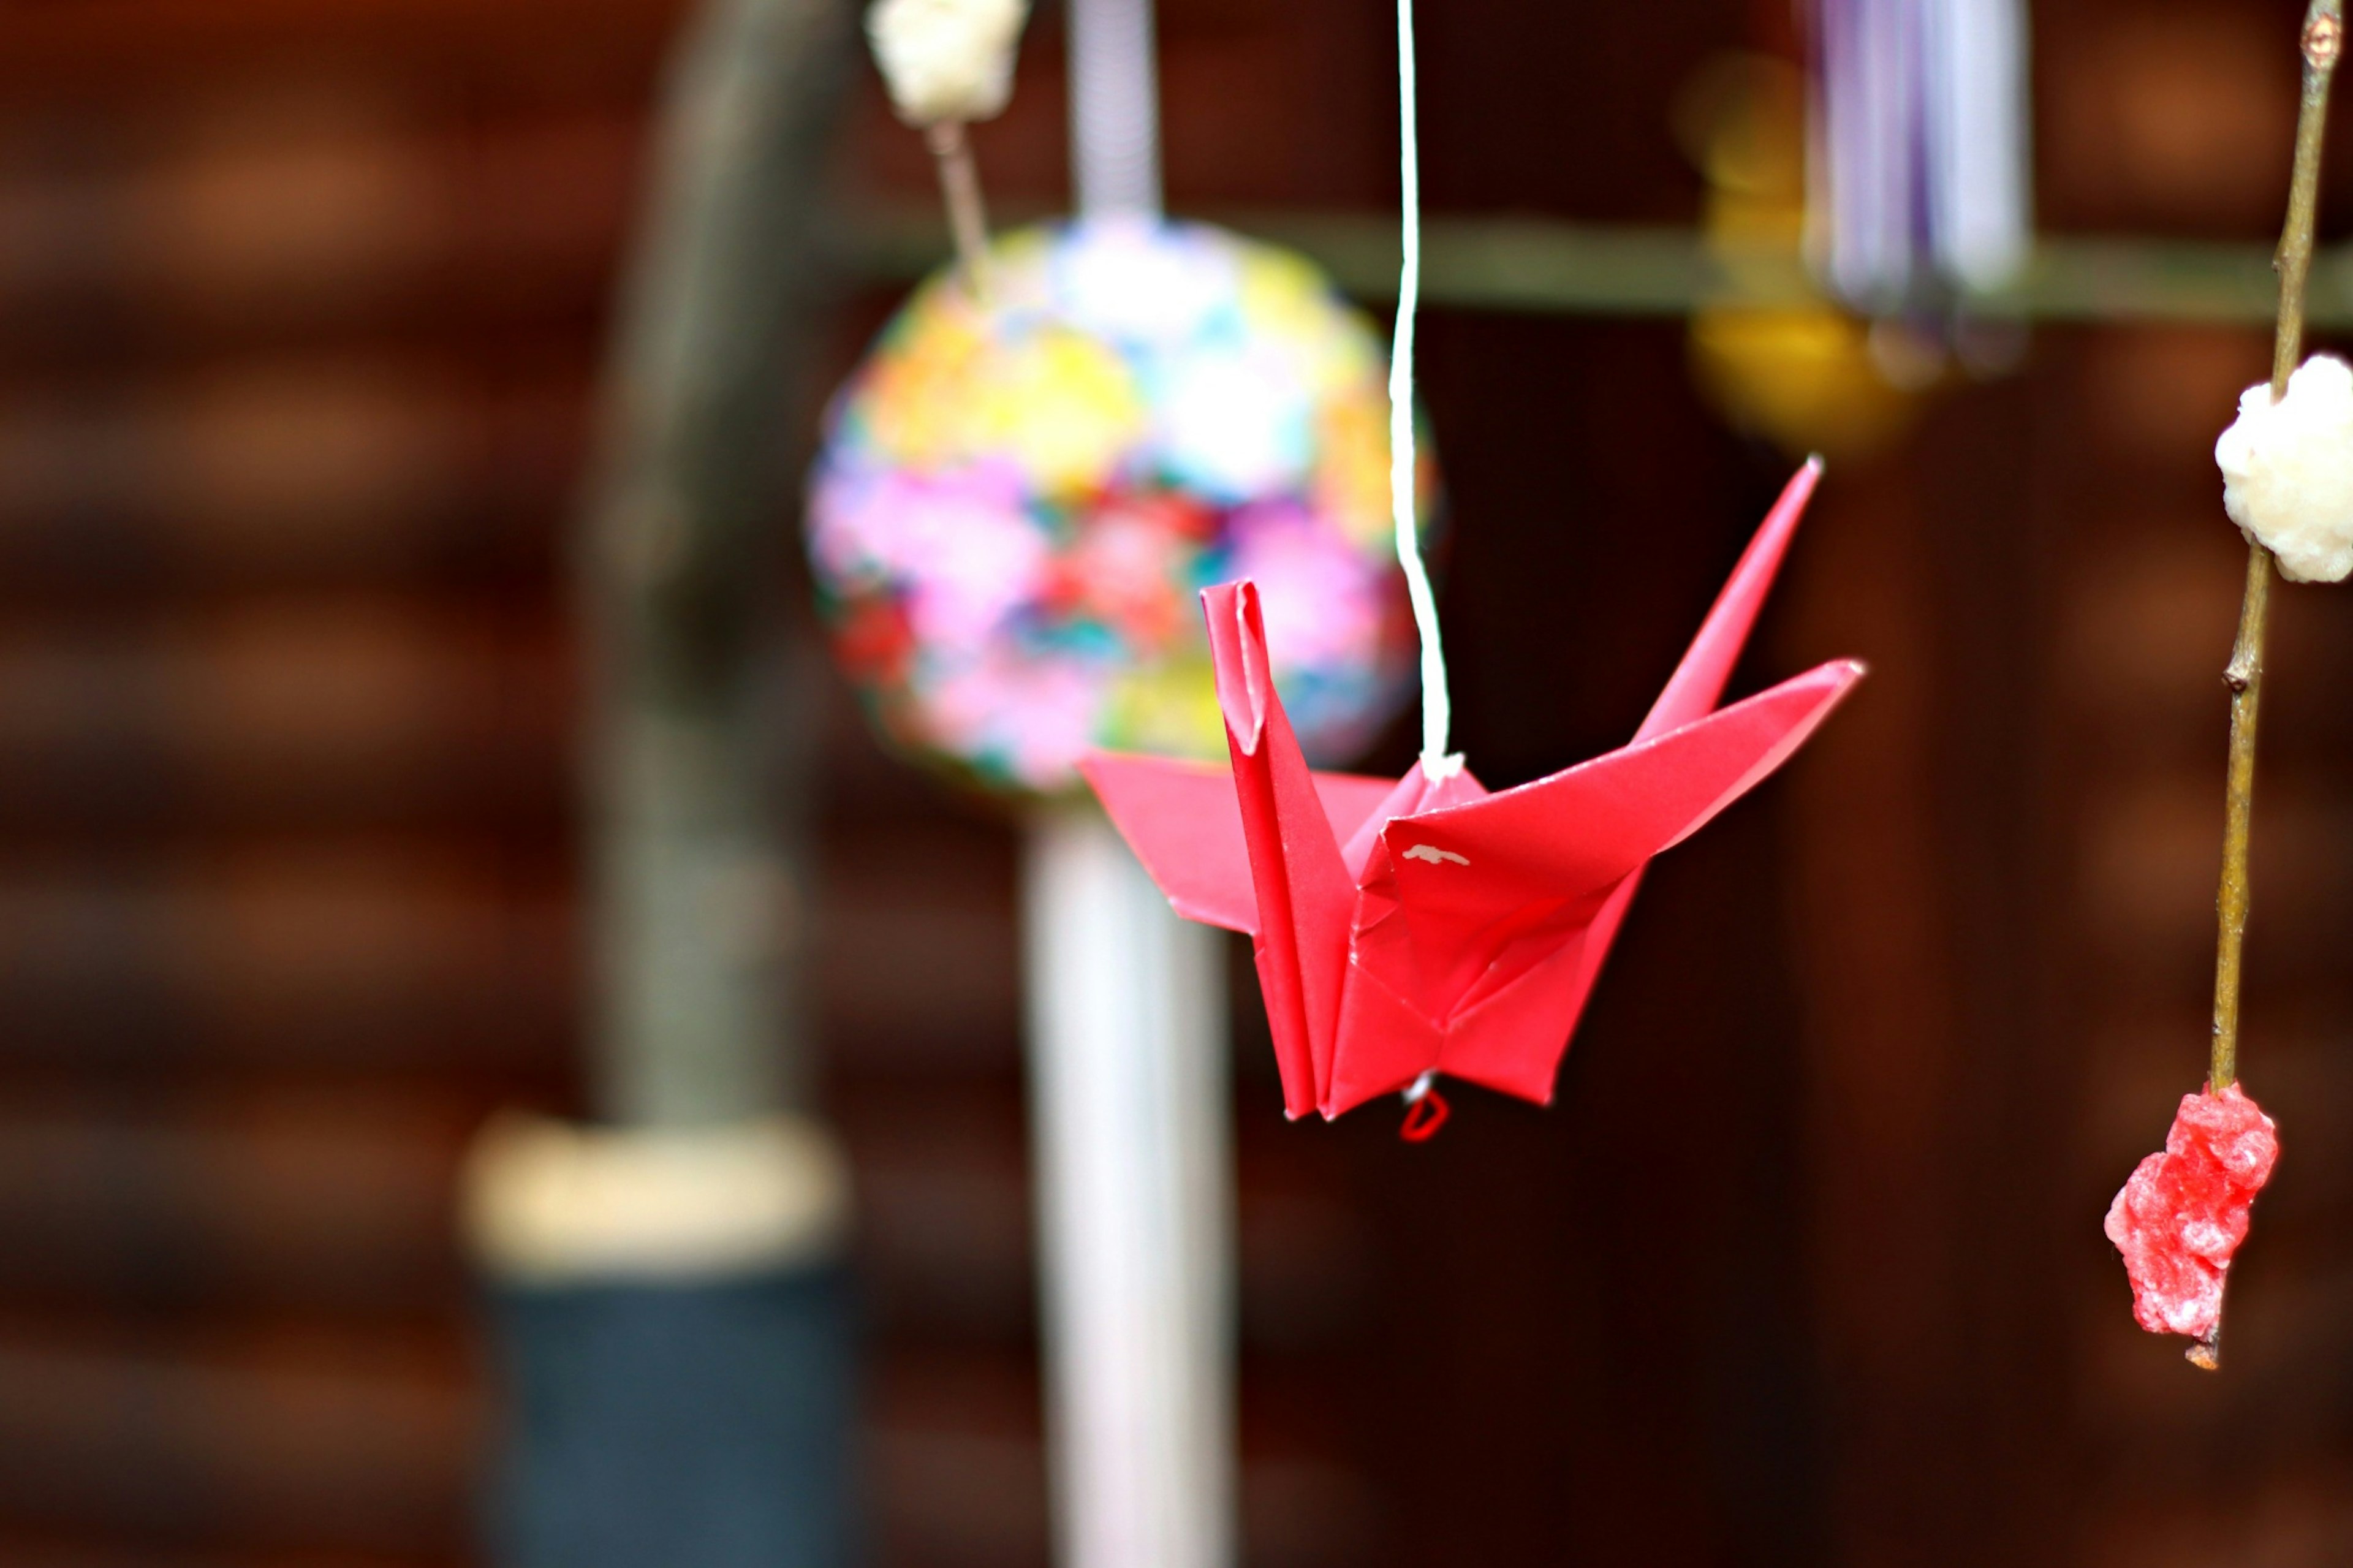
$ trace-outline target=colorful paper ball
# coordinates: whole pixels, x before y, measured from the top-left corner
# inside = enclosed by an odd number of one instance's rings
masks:
[[[1416,646],[1404,582],[1394,558],[1388,487],[1386,353],[1366,324],[1302,258],[1201,225],[1100,219],[1018,233],[995,247],[985,304],[949,273],[921,287],[835,400],[811,485],[807,543],[822,605],[840,660],[893,742],[997,789],[1052,794],[1075,786],[1077,760],[1095,746],[1220,759],[1226,751],[1198,597],[1202,587],[1247,577],[1259,584],[1275,675],[1303,745],[1318,760],[1341,760],[1390,717],[1411,688]]]

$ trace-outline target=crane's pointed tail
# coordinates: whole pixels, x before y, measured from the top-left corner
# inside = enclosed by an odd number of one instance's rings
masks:
[[[1738,659],[1821,472],[1820,458],[1811,458],[1791,478],[1735,568],[1683,658],[1634,736],[1638,742],[1690,722],[1713,711]]]

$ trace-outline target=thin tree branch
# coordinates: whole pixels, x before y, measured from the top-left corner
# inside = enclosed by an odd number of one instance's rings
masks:
[[[990,291],[987,214],[977,171],[965,124],[959,121],[944,121],[925,128],[925,142],[935,159],[958,262],[967,288],[976,298],[986,300]]]
[[[2250,902],[2249,856],[2263,652],[2273,567],[2270,552],[2253,540],[2238,632],[2224,679],[2232,693],[2223,861],[2218,895],[2218,941],[2209,1090],[2219,1093],[2237,1079],[2243,947]],[[2314,245],[2318,175],[2329,89],[2344,37],[2340,0],[2311,0],[2301,39],[2304,60],[2301,100],[2288,211],[2277,256],[2280,292],[2270,395],[2278,402],[2301,357],[2307,280]],[[2186,1352],[2193,1363],[2211,1371],[2219,1365],[2219,1318],[2215,1331]]]

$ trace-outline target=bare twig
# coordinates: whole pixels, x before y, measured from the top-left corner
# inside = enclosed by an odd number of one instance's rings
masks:
[[[2243,946],[2250,897],[2248,861],[2263,649],[2273,565],[2270,552],[2253,540],[2237,637],[2224,679],[2232,693],[2223,863],[2218,896],[2219,930],[2209,1089],[2218,1093],[2236,1080]],[[2303,82],[2288,212],[2276,259],[2280,286],[2271,393],[2279,401],[2301,356],[2307,279],[2314,245],[2318,173],[2329,88],[2343,41],[2342,0],[2311,0],[2302,35]],[[2219,1365],[2219,1319],[2217,1328],[2186,1352],[2193,1363],[2211,1371]]]
[[[968,289],[976,298],[986,301],[989,292],[987,216],[979,180],[965,122],[952,120],[936,122],[925,128],[925,140],[936,162],[956,253]]]

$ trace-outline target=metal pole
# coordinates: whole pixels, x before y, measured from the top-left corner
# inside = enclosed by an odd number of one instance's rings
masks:
[[[1090,805],[1044,809],[1029,828],[1024,870],[1032,1098],[1044,1288],[1048,1392],[1058,1561],[1066,1568],[1224,1568],[1233,1561],[1231,1222],[1223,954],[1218,934],[1178,919],[1105,819]]]
[[[1233,1231],[1227,1078],[1228,1032],[1222,938],[1176,915],[1107,821],[1090,805],[1041,807],[1027,831],[1023,889],[1032,1102],[1055,1538],[1060,1568],[1228,1568],[1236,1560],[1231,1257]],[[1082,218],[1158,217],[1161,198],[1150,0],[1071,0],[1071,158]]]

